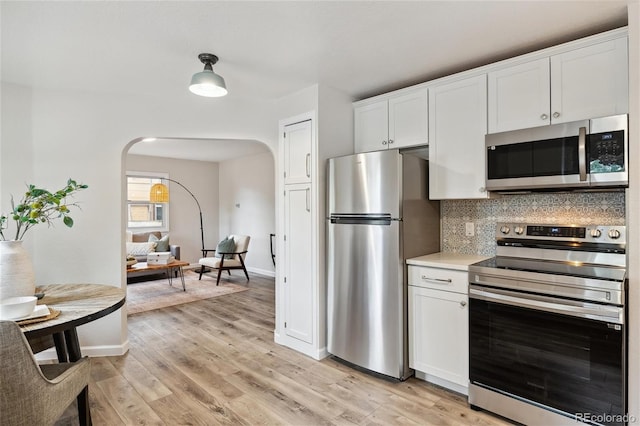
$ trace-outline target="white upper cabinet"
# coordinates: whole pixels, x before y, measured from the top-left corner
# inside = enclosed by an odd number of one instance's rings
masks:
[[[501,69],[488,73],[488,128],[490,133],[547,125],[605,116],[621,114],[628,112],[628,67],[627,38],[624,37],[572,50],[545,58]]]
[[[421,88],[410,93],[375,102],[354,107],[355,133],[355,149],[356,153],[389,149],[393,149],[426,144],[428,140],[427,123],[427,89]]]
[[[551,57],[551,115],[552,123],[559,123],[626,113],[628,112],[628,57],[627,38],[625,37],[574,50]]]
[[[505,131],[546,125],[550,125],[550,83],[549,58],[538,60],[518,65],[488,73],[488,125],[489,133],[495,133]]]
[[[311,182],[311,176],[312,160],[311,156],[312,142],[312,124],[311,120],[307,120],[301,122],[285,126],[283,138],[284,160],[284,184],[306,183]]]
[[[485,147],[484,140],[487,128],[487,83],[486,74],[429,88],[429,199],[464,199],[487,198],[488,194],[485,188]]]
[[[396,97],[389,99],[389,149],[401,148],[411,146],[427,144],[428,140],[427,121],[428,117],[427,110],[427,89],[421,89],[416,92]]]
[[[374,151],[387,149],[388,141],[388,100],[378,102],[354,108],[355,144],[355,149],[356,153]]]

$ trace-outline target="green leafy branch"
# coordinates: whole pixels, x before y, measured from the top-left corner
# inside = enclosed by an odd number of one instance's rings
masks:
[[[62,218],[64,224],[68,227],[72,227],[74,222],[70,215],[70,207],[80,207],[77,203],[71,202],[67,202],[67,198],[75,194],[76,192],[87,188],[89,186],[82,184],[78,184],[74,179],[69,179],[66,186],[59,190],[54,192],[39,188],[33,185],[27,185],[27,192],[17,205],[11,196],[11,213],[0,215],[0,240],[6,240],[4,233],[7,230],[9,221],[14,220],[16,227],[15,240],[21,240],[29,229],[40,223],[46,223],[51,227],[55,219]]]

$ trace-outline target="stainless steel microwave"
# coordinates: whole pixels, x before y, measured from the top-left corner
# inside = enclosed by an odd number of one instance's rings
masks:
[[[619,115],[565,123],[486,135],[486,189],[490,191],[509,191],[600,188],[628,186],[628,115]]]

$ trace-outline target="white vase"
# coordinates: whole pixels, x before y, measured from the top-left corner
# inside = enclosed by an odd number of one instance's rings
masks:
[[[11,297],[24,296],[33,296],[35,292],[35,275],[31,259],[29,254],[23,246],[23,241],[0,241],[0,300]]]

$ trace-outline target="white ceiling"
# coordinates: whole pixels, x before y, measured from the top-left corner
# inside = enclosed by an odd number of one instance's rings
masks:
[[[638,0],[582,1],[479,1],[302,1],[285,2],[205,1],[52,1],[34,2],[2,1],[0,5],[1,31],[1,77],[3,81],[35,87],[140,94],[159,94],[168,98],[186,90],[192,74],[203,69],[196,55],[207,51],[221,58],[213,69],[225,78],[230,94],[219,102],[235,98],[263,100],[275,99],[317,83],[325,84],[344,91],[357,100],[584,36],[627,25],[626,4]],[[194,141],[201,150],[202,141]]]

